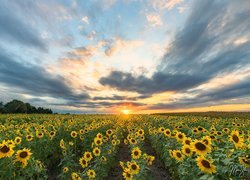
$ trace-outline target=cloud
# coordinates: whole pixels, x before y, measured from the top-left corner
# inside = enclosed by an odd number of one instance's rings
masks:
[[[0,79],[1,83],[7,84],[8,86],[18,88],[32,95],[41,97],[42,96],[46,96],[61,99],[68,100],[70,101],[80,99],[84,100],[89,98],[89,95],[83,92],[79,94],[73,92],[69,86],[65,83],[65,79],[60,76],[54,76],[48,73],[47,71],[40,67],[29,64],[25,65],[18,62],[8,55],[1,53],[0,56],[1,61],[0,62]]]
[[[47,47],[46,45],[39,36],[39,33],[28,24],[20,19],[16,16],[15,17],[15,13],[8,13],[13,11],[4,5],[6,3],[3,3],[0,7],[0,36],[1,38],[6,40],[7,41],[13,41],[17,42],[21,45],[25,45],[30,47],[34,47],[39,49],[43,51],[47,51]]]
[[[89,24],[89,21],[88,16],[84,16],[81,20],[86,23]]]
[[[128,48],[132,49],[140,46],[143,44],[143,41],[137,40],[126,40],[119,37],[115,37],[113,38],[108,40],[104,40],[103,43],[104,48],[105,50],[105,54],[108,56],[110,56],[117,52],[118,52],[123,49]]]
[[[124,102],[113,102],[107,101],[95,102],[85,101],[87,102],[79,101],[70,101],[72,102],[64,103],[52,103],[49,105],[60,106],[69,106],[79,108],[92,108],[90,109],[99,108],[109,108],[121,106],[126,106],[137,107],[146,105],[144,103],[132,102],[128,101]]]
[[[166,9],[170,10],[176,6],[177,5],[182,3],[184,1],[182,0],[149,0],[149,4],[154,8],[157,10],[161,10]]]
[[[97,48],[92,46],[82,46],[84,47],[79,47],[74,49],[74,51],[70,52],[69,55],[80,56],[86,57],[90,57],[94,55],[97,50]]]
[[[125,96],[114,95],[110,96],[104,96],[106,97],[102,96],[97,96],[92,98],[94,101],[99,100],[113,100],[122,101],[120,100],[135,101],[141,99],[149,98],[151,96],[145,96],[147,95],[143,96],[129,97]]]
[[[149,25],[154,27],[158,26],[162,26],[163,24],[161,18],[158,14],[152,13],[148,14],[147,13],[146,17],[149,24]]]
[[[249,97],[250,88],[250,84],[249,80],[250,76],[246,77],[247,78],[236,83],[231,84],[225,87],[217,88],[209,90],[204,90],[200,92],[199,93],[199,94],[191,98],[187,97],[181,98],[175,101],[174,101],[167,103],[160,103],[147,107],[150,109],[169,109],[184,108],[188,108],[200,106],[205,106],[223,104],[228,104],[236,102],[234,101],[235,99],[237,103],[243,103],[245,99]]]
[[[167,91],[185,91],[205,83],[211,79],[216,78],[216,76],[234,71],[249,65],[250,52],[249,51],[250,45],[249,41],[244,41],[244,43],[238,43],[236,46],[234,42],[239,36],[245,36],[249,37],[250,22],[247,20],[250,14],[247,8],[243,5],[239,7],[241,11],[234,9],[235,4],[226,2],[208,1],[201,1],[195,4],[189,17],[181,30],[177,32],[173,42],[171,43],[170,48],[165,54],[160,63],[157,69],[152,76],[153,77],[148,78],[143,75],[136,76],[132,73],[117,71],[112,71],[107,77],[103,77],[98,81],[103,85],[108,86],[123,91],[135,91],[142,94],[152,94]]]
[[[136,77],[132,75],[134,74],[117,71],[112,71],[107,77],[103,77],[98,81],[103,85],[109,86],[119,90],[126,91],[134,91],[143,94],[152,94],[161,92],[166,91],[173,91],[182,90],[193,87],[197,84],[203,81],[205,77],[191,76],[187,74],[167,74],[159,72],[154,74],[151,78],[144,77],[143,75]]]

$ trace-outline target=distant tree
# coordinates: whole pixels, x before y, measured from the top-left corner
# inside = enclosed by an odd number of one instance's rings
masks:
[[[25,104],[27,108],[27,112],[28,114],[37,113],[37,111],[36,107],[33,106],[28,103],[25,103]]]
[[[37,108],[28,103],[24,103],[24,102],[17,100],[13,100],[3,105],[2,101],[1,103],[0,101],[0,113],[26,113],[30,114],[34,113],[45,114],[51,114],[53,113],[51,109],[46,109],[42,107],[39,107]]]
[[[0,113],[4,113],[4,106],[3,102],[0,102]]]
[[[4,108],[7,113],[27,113],[27,108],[25,104],[26,103],[21,102],[23,101],[16,100],[12,100],[14,101],[11,101],[4,105]]]

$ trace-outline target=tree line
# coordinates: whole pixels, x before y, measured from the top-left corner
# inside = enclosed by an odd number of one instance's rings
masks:
[[[5,105],[3,102],[0,102],[0,113],[21,113],[34,114],[32,113],[41,114],[51,114],[54,112],[50,109],[49,109],[41,107],[35,108],[37,107],[30,105],[32,104],[21,102],[23,101],[17,100],[13,100],[9,102],[8,101]]]

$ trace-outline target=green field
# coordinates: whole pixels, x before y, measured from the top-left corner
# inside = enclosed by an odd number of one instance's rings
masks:
[[[0,116],[0,179],[99,179],[231,179],[249,179],[250,157],[250,121],[248,113],[221,113],[193,114],[186,114],[137,115],[16,115],[7,114]]]

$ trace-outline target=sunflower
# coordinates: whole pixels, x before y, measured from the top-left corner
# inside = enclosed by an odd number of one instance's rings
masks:
[[[118,140],[120,139],[116,140],[116,144],[119,145],[120,144],[120,140]]]
[[[51,131],[49,134],[50,138],[53,139],[56,134],[56,132],[55,131]]]
[[[87,159],[86,161],[84,157],[83,157],[79,159],[79,163],[82,167],[83,168],[87,167],[88,165]]]
[[[196,152],[198,155],[204,155],[211,152],[211,147],[206,145],[204,142],[197,140],[195,140],[195,141],[191,143],[191,147],[192,151]]]
[[[155,157],[153,156],[148,156],[147,159],[147,165],[152,165],[152,164],[155,159]]]
[[[164,127],[160,127],[159,129],[158,127],[158,132],[160,133],[164,133],[165,129]]]
[[[247,168],[250,169],[250,162],[249,158],[245,157],[239,157],[239,160],[240,164],[241,164]]]
[[[95,137],[94,140],[95,145],[98,146],[102,145],[103,142],[101,141],[103,140],[97,137]]]
[[[14,153],[13,146],[12,145],[8,145],[4,140],[0,145],[0,159],[4,157],[9,157],[13,155]]]
[[[193,152],[192,151],[189,145],[183,145],[182,148],[182,153],[186,155],[187,156],[191,156]]]
[[[130,171],[126,169],[123,173],[124,174],[122,174],[125,180],[132,180],[133,179],[133,175],[129,172]]]
[[[85,160],[89,162],[93,157],[91,152],[86,151],[83,156],[85,159]]]
[[[192,130],[193,134],[197,134],[198,132],[199,131],[195,128]]]
[[[42,132],[36,131],[36,137],[38,138],[42,138],[44,135],[44,133]]]
[[[108,159],[104,156],[102,156],[101,159],[102,162],[106,162],[107,160]]]
[[[140,170],[140,169],[139,165],[135,162],[131,162],[129,165],[129,169],[132,175],[133,174],[138,174]]]
[[[18,161],[22,163],[22,166],[23,168],[27,166],[27,162],[30,158],[32,154],[30,151],[30,149],[27,149],[25,148],[21,150],[18,150],[16,156],[16,160],[14,161]]]
[[[239,131],[235,130],[233,131],[232,131],[229,137],[230,141],[232,141],[237,149],[238,149],[242,148],[244,144],[243,143],[244,140],[241,136],[240,138]]]
[[[63,139],[61,139],[60,142],[60,146],[62,149],[66,149],[65,144]]]
[[[94,170],[93,169],[89,169],[87,172],[87,176],[91,179],[96,177],[96,174]]]
[[[69,170],[69,168],[68,167],[64,167],[63,169],[63,173],[67,173]]]
[[[199,132],[203,132],[204,130],[204,128],[199,126],[197,129]]]
[[[116,144],[116,140],[114,139],[111,141],[113,146],[117,145]]]
[[[113,133],[114,132],[110,129],[106,131],[106,135],[110,137]]]
[[[134,138],[132,138],[129,140],[130,144],[135,144],[133,145],[137,144],[137,142]]]
[[[101,152],[101,150],[97,147],[93,149],[93,154],[96,156],[100,156]]]
[[[77,173],[73,172],[71,175],[72,180],[81,180],[80,174],[79,176]]]
[[[170,129],[165,129],[164,134],[165,136],[170,137],[171,136],[171,132]]]
[[[76,138],[77,136],[77,132],[76,131],[72,131],[70,134],[72,138]]]
[[[181,132],[177,132],[175,136],[176,136],[176,140],[179,142],[181,142],[185,139],[186,135],[185,134]]]
[[[104,136],[100,133],[99,132],[96,136],[97,138],[102,139],[103,137]]]
[[[33,135],[32,134],[28,134],[26,137],[27,141],[32,141],[33,139]]]
[[[138,132],[138,133],[140,136],[144,135],[144,130],[143,129],[139,129]]]
[[[201,171],[209,174],[216,173],[216,165],[215,167],[212,163],[214,162],[209,160],[208,160],[202,156],[200,156],[196,158],[197,164],[199,168]]]
[[[16,145],[17,144],[20,144],[22,140],[22,138],[20,137],[16,137],[14,141]]]
[[[142,136],[139,138],[143,141],[146,139],[144,138],[146,137]]]
[[[206,144],[207,146],[211,146],[212,142],[210,137],[209,136],[205,136],[202,138],[202,142]]]
[[[7,140],[6,143],[9,147],[10,146],[15,147],[15,142],[12,140]]]
[[[183,160],[185,157],[184,153],[183,155],[182,152],[179,150],[174,150],[173,152],[172,150],[173,157],[178,161],[183,161]]]
[[[134,147],[136,148],[133,148],[131,155],[133,159],[139,159],[141,156],[141,151],[139,147]]]
[[[185,137],[183,141],[182,140],[183,145],[191,145],[192,139],[190,138]]]

